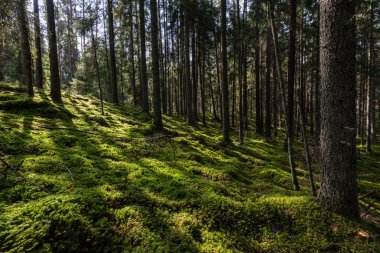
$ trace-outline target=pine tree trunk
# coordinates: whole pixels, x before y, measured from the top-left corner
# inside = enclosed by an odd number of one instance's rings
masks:
[[[367,123],[367,134],[366,148],[367,152],[372,152],[372,141],[374,136],[373,129],[373,125],[375,124],[374,120],[375,110],[375,98],[376,100],[375,93],[375,85],[373,81],[374,67],[374,46],[373,25],[374,15],[373,8],[373,4],[371,1],[370,5],[369,30],[369,37],[368,58],[368,62],[367,85]]]
[[[223,140],[226,144],[230,142],[230,127],[229,106],[229,99],[228,78],[227,51],[227,40],[226,36],[227,32],[226,11],[227,13],[226,6],[226,0],[221,0],[221,47],[222,69],[222,86],[223,118],[222,120],[223,124]]]
[[[40,20],[39,15],[39,9],[38,0],[33,0],[34,14],[34,21],[35,43],[36,53],[35,74],[35,86],[42,89],[43,87],[43,78],[42,57],[41,36]]]
[[[140,75],[141,97],[141,107],[144,112],[148,112],[149,110],[148,89],[148,85],[146,69],[146,56],[145,25],[145,7],[144,0],[139,0],[139,4],[140,32],[140,51],[141,56],[140,57]]]
[[[184,42],[185,64],[185,77],[186,99],[186,107],[187,123],[189,124],[193,124],[194,122],[193,103],[193,83],[192,85],[190,74],[191,76],[190,65],[191,65],[190,60],[190,12],[190,6],[189,0],[185,0],[183,1],[184,13]]]
[[[324,207],[351,218],[358,218],[358,208],[356,174],[356,148],[355,135],[356,131],[355,98],[355,17],[355,1],[337,0],[326,0],[321,2],[320,39],[321,96],[321,134],[320,138],[321,158],[321,173],[319,198],[320,204]]]
[[[47,18],[48,33],[49,43],[49,48],[50,70],[51,96],[54,101],[60,103],[62,102],[61,93],[61,88],[59,72],[57,45],[56,31],[55,22],[55,11],[54,4],[53,0],[46,0]]]
[[[280,91],[281,106],[282,106],[285,116],[285,123],[286,141],[290,168],[292,177],[292,181],[294,190],[298,191],[300,189],[298,181],[297,172],[295,168],[294,155],[293,146],[293,142],[289,130],[289,123],[288,114],[285,97],[285,88],[282,75],[282,71],[280,63],[280,58],[279,54],[277,32],[275,26],[273,14],[274,10],[274,4],[270,3],[269,17],[270,21],[272,35],[275,60],[276,65],[276,69]]]
[[[96,73],[98,83],[99,95],[101,107],[101,114],[104,115],[103,97],[103,93],[101,85],[100,73],[98,61],[97,51],[97,47],[93,30],[93,23],[91,26],[91,33],[92,43],[94,54],[94,61]]]
[[[318,26],[315,46],[316,60],[317,64],[315,64],[315,88],[314,92],[315,98],[315,128],[314,137],[319,143],[320,133],[320,69],[319,65],[320,59],[320,51],[319,47],[320,47],[319,39],[319,35],[320,17],[319,9],[318,7],[317,16],[317,26]]]
[[[150,0],[151,24],[151,32],[152,54],[152,65],[153,87],[153,126],[157,129],[163,129],[161,110],[161,104],[160,83],[160,79],[159,58],[159,54],[158,31],[158,25],[157,8],[157,4],[156,0]]]
[[[21,50],[22,70],[22,82],[26,85],[28,89],[28,93],[29,97],[34,97],[32,71],[31,67],[32,61],[30,48],[29,41],[29,31],[27,15],[26,10],[26,0],[19,0],[17,12],[18,16],[19,29],[20,35]]]
[[[260,5],[259,1],[255,1],[255,33],[256,37],[255,50],[255,92],[256,102],[255,100],[256,108],[256,133],[261,134],[263,133],[263,126],[261,110],[261,98],[260,79],[261,81],[260,72],[260,43],[259,22],[259,15]]]
[[[265,96],[265,137],[267,138],[271,138],[271,66],[271,35],[269,27],[268,28],[266,34],[266,75]]]
[[[115,49],[114,35],[113,14],[113,1],[111,0],[107,0],[108,27],[109,39],[109,49],[110,65],[111,87],[111,102],[115,104],[118,104],[118,99],[117,78],[116,66]]]
[[[288,60],[288,110],[289,130],[290,138],[293,139],[294,131],[294,94],[295,76],[296,54],[296,0],[289,0],[289,16],[290,14],[289,21],[289,37]]]
[[[134,26],[133,19],[133,1],[131,0],[129,0],[129,8],[130,14],[129,12],[130,32],[130,44],[129,48],[130,52],[129,51],[130,57],[130,62],[131,66],[130,71],[130,80],[132,88],[133,98],[133,106],[136,107],[137,105],[137,100],[136,81],[135,67],[134,48],[134,33],[133,24]]]

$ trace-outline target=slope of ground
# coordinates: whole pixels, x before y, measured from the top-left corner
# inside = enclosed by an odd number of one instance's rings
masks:
[[[94,98],[65,94],[63,100],[64,106],[53,104],[43,92],[31,101],[15,85],[1,84],[0,99],[0,149],[3,162],[9,164],[16,172],[3,168],[0,177],[0,251],[13,252],[213,252],[380,252],[380,242],[378,229],[380,178],[379,146],[375,146],[375,154],[368,155],[361,151],[359,163],[359,187],[361,196],[370,193],[361,199],[362,212],[366,219],[359,222],[353,222],[319,208],[315,199],[310,194],[301,148],[297,147],[297,162],[302,191],[293,192],[288,168],[287,155],[283,148],[283,136],[267,141],[249,131],[245,145],[240,146],[236,143],[226,146],[221,145],[222,138],[217,121],[206,127],[200,126],[190,127],[182,119],[164,116],[165,132],[156,132],[150,126],[150,117],[130,107],[105,104],[105,117],[100,114],[99,101]],[[237,139],[235,131],[232,138]]]

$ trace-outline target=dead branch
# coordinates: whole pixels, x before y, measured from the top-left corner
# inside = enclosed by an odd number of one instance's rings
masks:
[[[362,196],[359,196],[358,198],[359,200],[364,199],[371,195],[375,193],[374,189],[373,191],[371,191]]]
[[[28,179],[24,176],[18,171],[21,167],[23,163],[23,161],[15,167],[14,167],[5,160],[5,158],[1,157],[0,156],[0,161],[2,162],[5,167],[5,170],[7,170],[7,169],[13,172],[23,179],[23,180],[32,184],[39,188],[39,189],[48,193],[51,194],[51,192],[47,190],[47,189],[32,181]]]

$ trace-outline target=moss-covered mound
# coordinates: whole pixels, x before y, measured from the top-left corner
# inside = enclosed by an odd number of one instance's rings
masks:
[[[138,110],[125,106],[114,106],[105,102],[105,116],[100,115],[99,101],[94,98],[65,94],[63,100],[64,106],[54,104],[42,93],[32,100],[12,89],[1,89],[0,94],[0,150],[3,158],[17,170],[19,174],[9,171],[0,174],[0,252],[231,252],[380,252],[379,213],[380,175],[379,146],[375,144],[375,153],[370,155],[362,152],[359,163],[359,189],[361,195],[374,191],[370,196],[360,199],[365,219],[359,222],[353,222],[321,209],[314,198],[310,196],[307,175],[303,163],[302,148],[297,147],[297,166],[302,187],[300,192],[293,192],[288,169],[287,156],[283,149],[283,135],[267,141],[249,131],[246,142],[242,147],[236,143],[226,146],[220,144],[221,136],[218,123],[202,126],[190,127],[182,119],[164,116],[165,131],[157,132],[150,127],[149,117]],[[237,139],[235,131],[232,138]]]

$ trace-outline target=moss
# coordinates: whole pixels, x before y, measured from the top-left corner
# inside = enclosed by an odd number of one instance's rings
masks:
[[[9,252],[37,251],[42,252],[337,252],[368,252],[380,250],[378,228],[368,221],[353,222],[321,209],[310,195],[307,183],[307,174],[301,161],[297,161],[301,185],[301,191],[293,192],[285,153],[283,147],[283,131],[269,143],[259,136],[249,137],[244,145],[237,144],[223,145],[218,122],[210,122],[209,127],[190,127],[181,119],[164,115],[164,124],[169,131],[159,132],[151,127],[151,116],[136,109],[124,106],[114,106],[105,102],[105,116],[100,116],[99,100],[91,97],[63,94],[64,107],[52,103],[39,92],[33,100],[9,90],[0,92],[0,104],[8,108],[0,110],[1,127],[0,136],[0,149],[10,163],[16,165],[24,161],[19,172],[29,180],[48,189],[52,194],[46,193],[31,183],[26,183],[15,174],[8,172],[6,181],[0,173],[0,251]],[[362,152],[358,166],[360,194],[380,190],[379,165],[378,161],[379,147],[375,142],[373,155]],[[377,199],[372,197],[361,201],[362,205],[380,205]],[[297,157],[302,158],[302,147],[296,142]],[[369,209],[369,215],[374,218],[380,215],[375,209]],[[360,236],[360,230],[369,233],[368,239]],[[238,140],[238,132],[232,131],[232,140]],[[171,135],[163,141],[153,141],[157,138]],[[62,129],[46,129],[37,126],[50,126]]]

